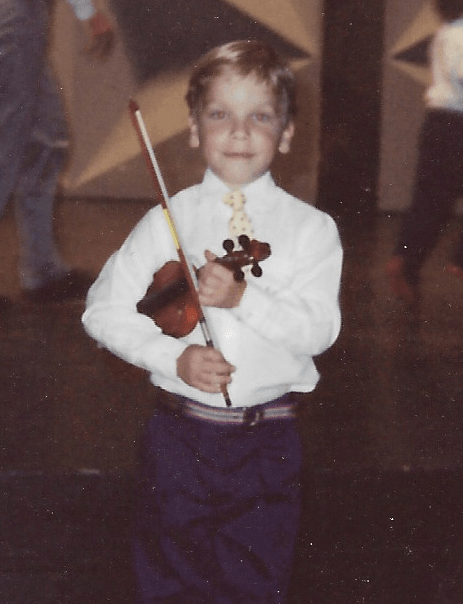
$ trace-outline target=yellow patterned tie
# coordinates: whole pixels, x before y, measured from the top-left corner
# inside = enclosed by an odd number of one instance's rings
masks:
[[[237,190],[226,194],[223,200],[225,204],[230,205],[233,211],[231,219],[229,221],[229,237],[234,240],[235,244],[238,242],[238,237],[243,234],[247,235],[251,239],[254,237],[250,220],[244,209],[245,197],[241,191]]]

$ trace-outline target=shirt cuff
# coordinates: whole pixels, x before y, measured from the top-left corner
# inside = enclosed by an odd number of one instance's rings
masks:
[[[152,357],[148,359],[147,370],[154,375],[160,375],[166,377],[171,380],[178,380],[177,369],[177,360],[187,347],[187,344],[178,339],[168,337],[164,337],[162,345],[155,347]]]
[[[77,18],[80,20],[87,20],[94,16],[96,12],[96,10],[93,4],[92,0],[68,0],[68,2],[73,8]]]

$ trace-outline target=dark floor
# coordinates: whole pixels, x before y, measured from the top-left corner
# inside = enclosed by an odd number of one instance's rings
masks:
[[[318,360],[323,377],[316,393],[308,398],[300,423],[306,449],[304,483],[304,512],[292,586],[291,604],[422,604],[463,603],[463,592],[458,567],[463,556],[462,497],[463,402],[461,383],[463,356],[463,284],[442,271],[457,225],[453,223],[423,273],[422,306],[418,315],[410,316],[390,296],[382,268],[393,246],[399,218],[382,215],[362,222],[357,216],[339,222],[346,253],[342,297],[344,321],[342,333],[336,345]],[[150,413],[152,392],[145,375],[114,362],[84,334],[80,324],[82,302],[40,307],[21,303],[14,263],[18,247],[13,219],[9,214],[0,224],[0,285],[17,302],[0,321],[0,525],[0,602],[7,604],[131,604],[132,591],[128,558],[129,521],[136,442],[141,428]],[[62,249],[71,263],[96,275],[102,264],[148,207],[144,202],[67,201],[59,203],[58,229]]]

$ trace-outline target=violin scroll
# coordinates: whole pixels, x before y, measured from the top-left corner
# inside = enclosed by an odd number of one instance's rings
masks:
[[[215,261],[232,271],[236,281],[242,281],[244,278],[244,273],[242,269],[244,266],[251,265],[251,273],[256,277],[262,276],[262,269],[259,264],[259,262],[268,258],[271,254],[271,249],[269,244],[255,239],[251,239],[246,235],[240,235],[238,241],[242,248],[241,250],[235,250],[233,240],[229,239],[224,240],[223,247],[227,253],[225,257],[215,259]]]

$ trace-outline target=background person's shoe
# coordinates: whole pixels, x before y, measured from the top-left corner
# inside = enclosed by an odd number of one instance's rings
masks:
[[[30,302],[38,303],[61,302],[67,300],[84,300],[90,287],[93,283],[94,279],[84,272],[73,269],[65,275],[57,279],[52,280],[37,288],[24,290],[23,295],[26,300]]]
[[[454,264],[445,267],[445,272],[457,277],[462,280],[463,280],[463,268],[458,265]]]
[[[418,299],[416,287],[413,286],[407,281],[404,270],[404,259],[400,256],[393,256],[388,262],[386,266],[386,274],[388,275],[390,287],[393,293],[396,298],[403,301],[408,308],[412,308],[417,305]]]

